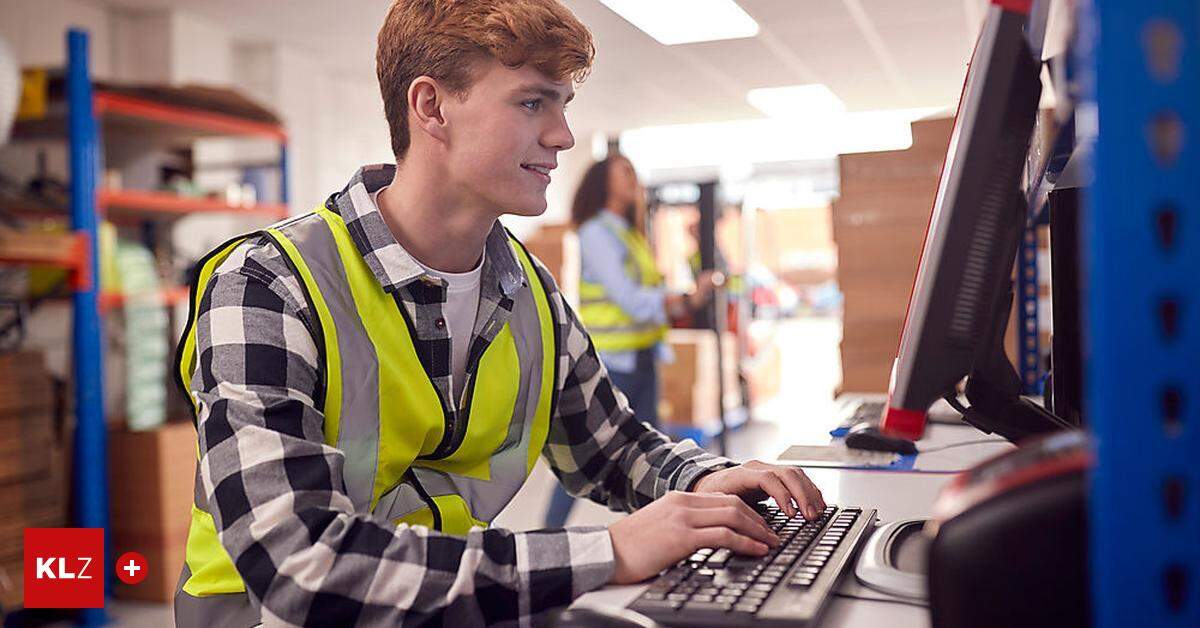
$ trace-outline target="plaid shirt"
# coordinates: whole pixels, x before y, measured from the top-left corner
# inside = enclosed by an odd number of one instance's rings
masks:
[[[267,624],[326,625],[429,623],[532,625],[545,622],[546,612],[608,582],[613,570],[612,542],[605,527],[587,527],[520,532],[475,528],[465,537],[446,535],[421,526],[397,525],[354,510],[342,484],[343,451],[323,443],[323,416],[317,408],[322,365],[317,342],[317,322],[299,282],[279,253],[260,236],[242,243],[214,275],[201,300],[197,325],[198,367],[190,386],[199,403],[198,424],[201,479],[221,539]],[[585,331],[543,265],[535,263],[558,320],[558,402],[542,455],[568,491],[621,511],[634,511],[671,490],[687,490],[701,475],[734,463],[708,454],[689,441],[676,443],[633,417],[625,398],[613,387]],[[429,378],[451,405],[450,339],[443,320],[444,282],[426,274],[389,231],[370,194],[391,182],[394,165],[364,166],[328,204],[342,215],[356,245],[383,288],[398,297],[415,327],[414,345]],[[480,354],[511,315],[511,293],[526,280],[499,223],[486,239],[479,301],[470,354]]]

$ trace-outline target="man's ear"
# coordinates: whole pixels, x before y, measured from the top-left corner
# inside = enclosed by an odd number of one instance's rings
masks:
[[[418,76],[410,85],[407,95],[412,131],[420,130],[434,138],[444,142],[448,137],[446,127],[446,121],[443,110],[448,94],[447,90],[433,78],[426,76]]]

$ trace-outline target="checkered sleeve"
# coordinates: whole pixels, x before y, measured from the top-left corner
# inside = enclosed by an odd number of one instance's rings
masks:
[[[543,456],[566,489],[575,496],[585,496],[614,510],[631,512],[674,490],[689,490],[700,477],[717,470],[736,466],[735,462],[706,452],[690,439],[676,442],[635,417],[625,396],[614,386],[581,321],[562,295],[549,272],[538,263],[541,280],[551,287],[551,299],[559,324],[559,392],[556,414],[552,419]]]
[[[598,528],[527,532],[475,528],[464,537],[443,534],[421,526],[395,525],[354,510],[342,483],[343,452],[324,443],[322,414],[317,410],[320,382],[318,336],[298,283],[269,247],[242,245],[215,275],[202,297],[197,325],[198,367],[191,386],[199,403],[198,424],[202,486],[220,538],[266,625],[538,625],[546,622],[548,612],[607,582],[612,574],[612,549],[607,530]]]

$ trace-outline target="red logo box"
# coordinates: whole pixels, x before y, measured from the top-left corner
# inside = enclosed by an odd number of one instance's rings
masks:
[[[104,604],[104,530],[100,528],[26,528],[24,532],[24,607],[29,608],[101,608]]]

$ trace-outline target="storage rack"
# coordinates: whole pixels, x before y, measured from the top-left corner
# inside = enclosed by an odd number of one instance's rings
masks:
[[[1200,466],[1195,463],[1200,444],[1200,193],[1197,176],[1200,171],[1200,48],[1200,5],[1194,0],[1091,0],[1082,6],[1078,58],[1087,109],[1094,112],[1097,131],[1092,160],[1093,179],[1084,196],[1081,217],[1084,282],[1085,406],[1095,441],[1095,464],[1090,480],[1089,526],[1094,626],[1200,627]]]
[[[75,429],[72,471],[75,522],[78,527],[107,528],[109,519],[107,437],[103,392],[102,312],[122,306],[123,296],[114,292],[100,293],[98,284],[97,223],[100,214],[138,221],[177,217],[185,214],[223,212],[279,218],[287,216],[287,134],[281,125],[169,104],[95,89],[89,74],[88,32],[72,28],[67,34],[66,111],[38,120],[17,122],[13,130],[13,141],[66,138],[69,151],[70,183],[69,215],[74,242],[61,256],[1,256],[0,264],[48,264],[69,268],[72,288],[72,371],[75,393]],[[110,142],[130,133],[186,141],[203,137],[236,136],[266,138],[279,144],[280,203],[237,206],[213,199],[191,198],[163,192],[103,189],[97,185],[97,175],[103,163],[101,126],[110,131]],[[166,286],[158,296],[165,307],[187,299],[187,290],[179,286]],[[85,609],[79,620],[85,625],[100,625],[106,621],[103,609]],[[106,551],[106,573],[115,558]]]

